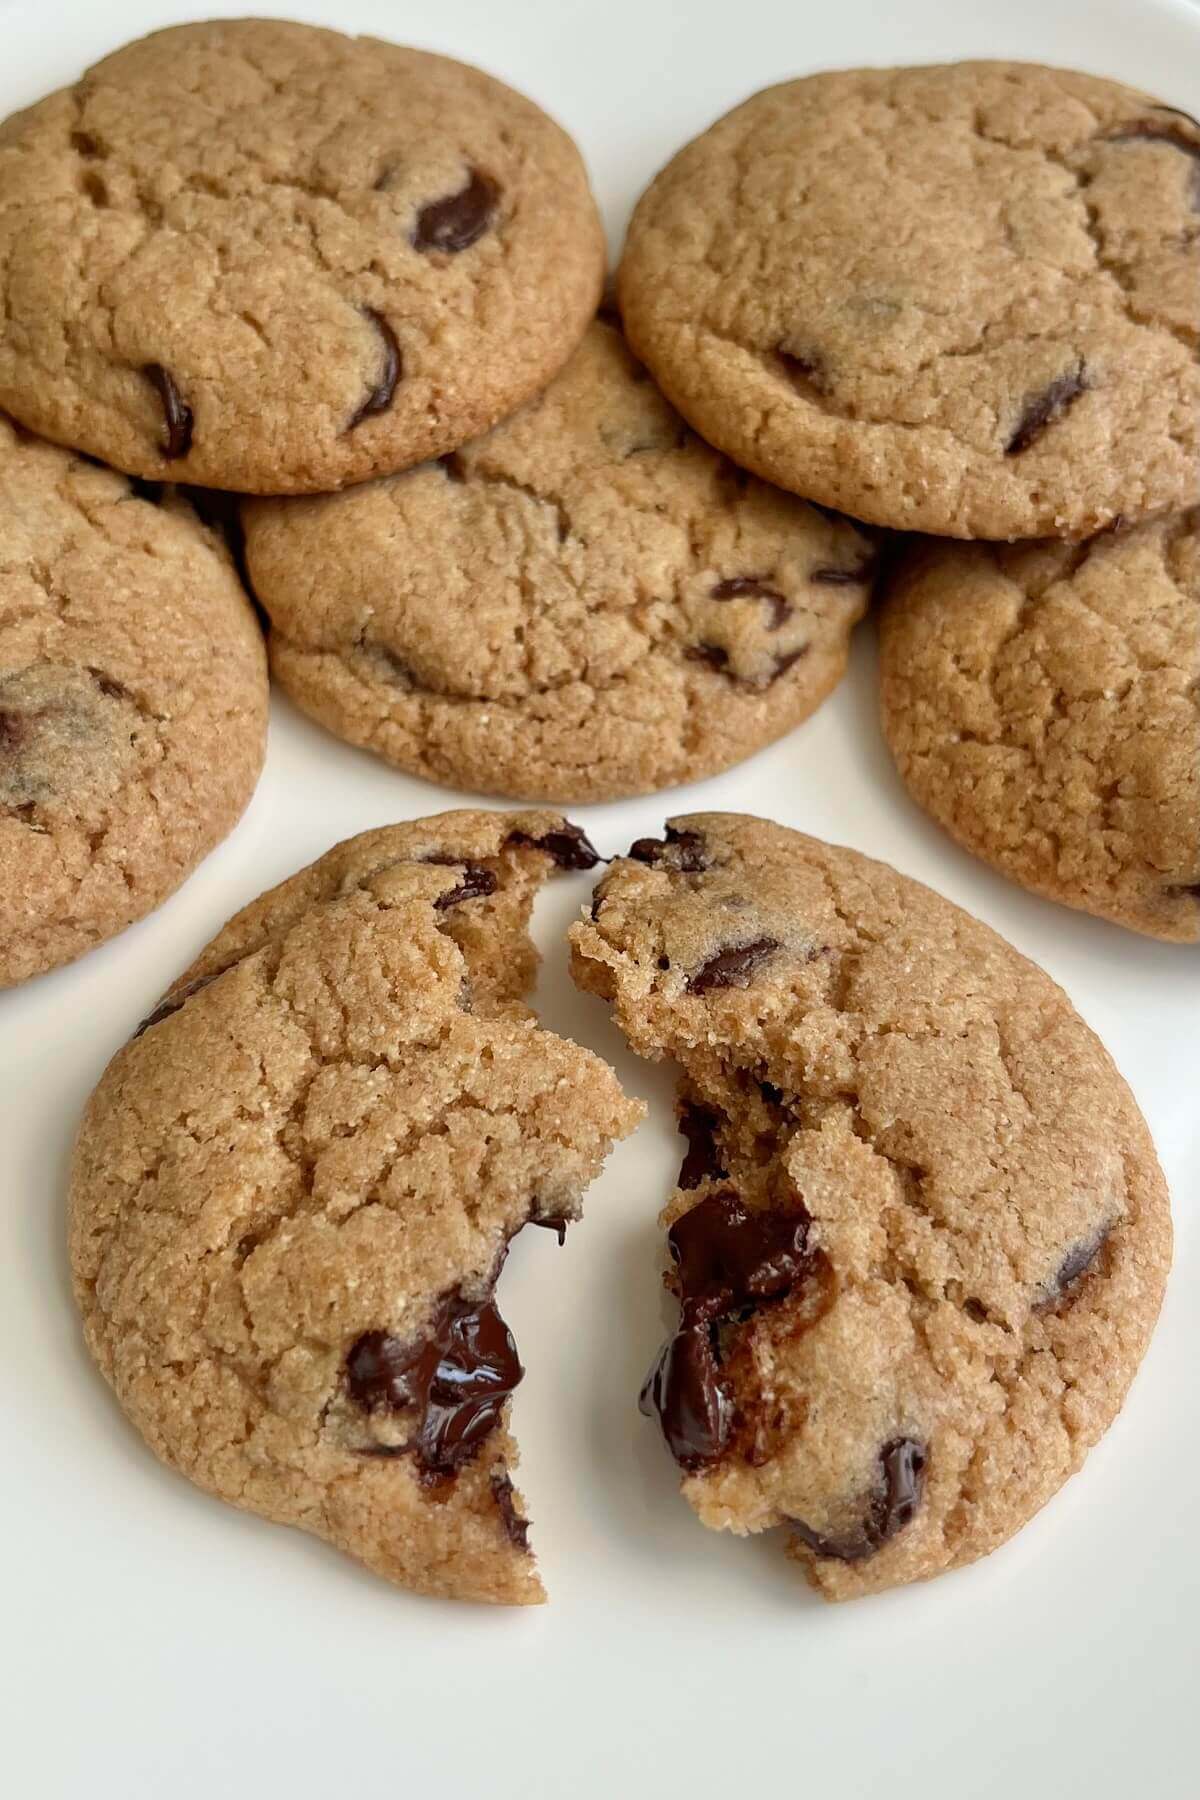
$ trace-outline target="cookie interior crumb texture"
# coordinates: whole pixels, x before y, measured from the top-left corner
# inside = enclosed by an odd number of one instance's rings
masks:
[[[517,1605],[542,1600],[508,1427],[509,1397],[523,1370],[493,1292],[511,1238],[529,1222],[563,1231],[610,1148],[642,1115],[598,1057],[540,1028],[522,1001],[536,964],[526,927],[533,895],[551,869],[596,862],[583,834],[552,813],[453,813],[370,832],[344,844],[237,915],[113,1061],[88,1105],[72,1164],[71,1263],[88,1345],[131,1419],[159,1457],[226,1501],[322,1536],[392,1581],[425,1593]]]
[[[1194,511],[1072,545],[1048,543],[1009,547],[917,543],[897,569],[880,626],[883,727],[899,771],[915,798],[962,844],[1028,888],[1156,937],[1194,943],[1200,938],[1200,513]]]
[[[261,633],[223,543],[176,494],[152,505],[122,477],[36,439],[0,416],[0,986],[9,986],[81,955],[160,904],[234,825],[254,790],[265,752],[268,677]]]
[[[0,124],[0,283],[6,324],[0,343],[0,403],[31,428],[137,475],[261,493],[325,491],[453,449],[537,392],[569,356],[596,304],[603,276],[604,236],[580,157],[568,137],[531,102],[473,68],[414,50],[283,21],[246,19],[179,25],[123,47],[68,87]]]
[[[329,729],[410,771],[447,785],[529,799],[596,800],[661,788],[714,773],[765,745],[807,717],[844,673],[851,630],[867,605],[876,568],[875,545],[851,524],[745,475],[690,432],[628,352],[616,327],[597,321],[564,371],[538,399],[485,438],[436,463],[332,497],[251,502],[243,508],[254,589],[270,613],[272,671],[291,697]]]
[[[967,62],[947,66],[837,71],[789,82],[755,95],[677,153],[636,206],[619,274],[620,305],[631,342],[684,416],[711,442],[766,479],[876,524],[967,538],[1073,536],[1200,500],[1200,365],[1197,361],[1197,296],[1200,291],[1200,125],[1180,112],[1121,84],[1066,70],[1003,62]]]
[[[845,1599],[937,1574],[993,1551],[1050,1498],[1116,1416],[1154,1326],[1170,1261],[1171,1231],[1167,1191],[1145,1123],[1108,1054],[1048,977],[982,924],[891,868],[759,819],[704,813],[671,820],[664,840],[640,840],[600,881],[589,920],[572,928],[573,971],[580,986],[611,1001],[616,1022],[638,1054],[677,1063],[686,1157],[665,1214],[680,1321],[643,1392],[683,1470],[683,1492],[705,1525],[742,1534],[785,1527],[790,1553],[826,1598]]]

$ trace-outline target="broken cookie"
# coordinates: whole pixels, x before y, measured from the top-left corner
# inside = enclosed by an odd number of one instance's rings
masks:
[[[641,1395],[681,1468],[683,1492],[705,1525],[744,1534],[781,1526],[811,1583],[836,1600],[931,1576],[984,1555],[1014,1533],[1060,1486],[1115,1417],[1152,1332],[1170,1260],[1171,1229],[1166,1188],[1144,1120],[1106,1052],[1051,980],[982,924],[886,866],[756,818],[705,813],[672,820],[663,840],[641,840],[599,882],[590,918],[571,930],[577,983],[612,1002],[616,1022],[638,1054],[679,1064],[685,1160],[664,1216],[678,1319]]]
[[[321,1536],[396,1583],[426,1593],[511,1604],[541,1600],[508,1427],[509,1399],[523,1372],[495,1290],[511,1238],[529,1222],[563,1232],[609,1149],[641,1116],[599,1058],[539,1027],[522,1001],[536,961],[525,930],[533,895],[552,868],[596,858],[582,833],[552,813],[456,813],[375,831],[342,845],[235,917],[110,1065],[88,1107],[76,1148],[71,1183],[71,1264],[90,1351],[155,1454],[222,1499]]]

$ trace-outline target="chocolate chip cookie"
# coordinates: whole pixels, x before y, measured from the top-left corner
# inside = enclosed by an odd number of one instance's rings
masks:
[[[640,1116],[600,1059],[539,1027],[520,999],[535,964],[525,928],[533,895],[550,869],[596,861],[583,834],[552,813],[458,813],[371,832],[342,845],[236,917],[113,1061],[88,1105],[75,1152],[71,1185],[70,1258],[88,1345],[127,1413],[160,1458],[231,1503],[316,1533],[397,1583],[423,1592],[513,1604],[541,1600],[506,1420],[522,1366],[493,1294],[511,1237],[530,1222],[562,1234],[609,1148]]]
[[[639,1054],[679,1064],[686,1156],[665,1216],[678,1321],[642,1392],[683,1472],[683,1492],[706,1525],[743,1534],[782,1526],[808,1579],[829,1599],[847,1598],[936,1574],[994,1550],[1049,1499],[1115,1417],[1153,1329],[1171,1256],[1169,1201],[1147,1128],[1109,1056],[1050,979],[974,918],[888,867],[758,819],[702,813],[672,820],[664,838],[637,841],[597,887],[590,921],[573,927],[573,970],[578,984],[612,1001],[617,1023]]]
[[[567,136],[531,103],[483,73],[437,56],[283,21],[222,20],[165,29],[109,55],[74,84],[0,125],[0,403],[30,427],[140,476],[262,493],[322,491],[420,461],[478,434],[543,386],[572,352],[597,301],[605,259],[602,232],[580,157]]]
[[[693,435],[630,356],[615,326],[597,321],[565,370],[540,398],[482,440],[423,468],[329,498],[256,501],[244,506],[248,559],[256,591],[272,616],[271,657],[275,676],[301,706],[340,736],[375,750],[408,771],[461,788],[533,799],[595,800],[660,788],[722,770],[792,728],[815,708],[844,671],[851,629],[867,605],[875,560],[873,545],[847,522],[749,478]]]
[[[1098,536],[1079,546],[1050,543],[1011,547],[920,542],[896,570],[881,628],[882,724],[898,768],[913,795],[959,842],[1028,888],[1158,938],[1200,941],[1200,511]]]
[[[126,479],[25,434],[0,416],[0,986],[11,985],[77,957],[160,904],[233,826],[253,792],[265,754],[267,671],[261,634],[223,543],[176,494],[156,505],[141,497]]]
[[[1036,65],[979,62],[937,67],[829,72],[756,94],[680,152],[641,199],[632,221],[618,285],[631,344],[690,423],[738,462],[787,488],[881,525],[960,537],[1070,536],[1200,500],[1200,366],[1197,362],[1197,294],[1200,290],[1200,125],[1175,109],[1114,82]]]

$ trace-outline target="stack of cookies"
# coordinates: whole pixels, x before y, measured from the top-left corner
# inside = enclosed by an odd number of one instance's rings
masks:
[[[606,801],[715,775],[799,725],[840,680],[854,626],[880,592],[884,730],[912,794],[962,842],[1028,887],[1164,939],[1200,940],[1200,126],[1141,94],[1086,75],[1004,63],[815,75],[756,95],[679,153],[641,198],[608,303],[603,233],[578,150],[540,110],[496,80],[443,58],[283,22],[227,21],[160,31],[0,127],[0,985],[65,962],[160,902],[235,822],[264,758],[267,673],[329,731],[437,784],[529,802]],[[782,1526],[807,1577],[830,1598],[866,1593],[971,1561],[1009,1537],[1073,1471],[1118,1410],[1154,1325],[1171,1252],[1167,1194],[1143,1120],[1108,1056],[1051,981],[983,926],[892,870],[756,818],[698,813],[616,856],[571,934],[574,979],[608,1000],[635,1051],[678,1064],[685,1159],[664,1216],[680,1320],[644,1387],[701,1520],[742,1533]],[[231,920],[116,1056],[88,1107],[72,1174],[72,1264],[90,1349],[154,1451],[222,1498],[316,1532],[407,1587],[506,1603],[540,1598],[507,1423],[521,1364],[494,1297],[509,1241],[528,1222],[564,1231],[609,1150],[642,1113],[594,1054],[540,1028],[524,1002],[536,962],[525,927],[540,882],[602,860],[580,828],[543,806],[408,820],[343,844]]]

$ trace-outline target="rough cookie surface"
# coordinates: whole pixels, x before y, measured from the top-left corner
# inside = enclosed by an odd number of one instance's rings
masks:
[[[75,1152],[71,1193],[71,1262],[88,1344],[126,1411],[158,1456],[222,1499],[323,1536],[391,1580],[423,1592],[515,1604],[542,1599],[520,1496],[512,1489],[508,1397],[522,1370],[492,1293],[510,1238],[530,1221],[562,1228],[610,1147],[641,1115],[600,1059],[539,1027],[515,996],[533,972],[524,926],[535,889],[579,836],[552,814],[456,813],[375,832],[345,844],[241,914],[111,1064],[88,1106]]]
[[[672,820],[665,841],[641,840],[597,887],[592,921],[573,927],[573,970],[580,985],[612,1001],[616,1021],[638,1053],[681,1066],[682,1125],[690,1147],[666,1213],[682,1318],[644,1393],[685,1469],[683,1491],[705,1524],[744,1533],[788,1525],[791,1552],[827,1598],[846,1598],[936,1574],[994,1550],[1053,1494],[1116,1415],[1157,1318],[1171,1251],[1167,1192],[1143,1118],[1106,1052],[1050,979],[979,922],[886,866],[757,819],[707,813]]]
[[[656,789],[714,773],[766,744],[808,716],[844,672],[850,632],[868,602],[875,559],[872,544],[850,525],[746,476],[691,433],[629,354],[616,328],[597,321],[563,373],[538,399],[481,441],[438,463],[331,498],[252,502],[244,508],[249,562],[257,593],[272,616],[271,655],[275,675],[301,706],[339,735],[377,751],[403,768],[450,785],[526,798],[593,800]]]
[[[177,26],[124,47],[65,89],[0,125],[0,403],[30,427],[138,475],[255,492],[317,492],[409,465],[476,435],[541,388],[571,353],[597,300],[605,260],[601,226],[575,146],[535,105],[478,71],[436,56],[282,21],[236,20]]]
[[[1069,546],[1045,543],[1021,547],[918,543],[895,573],[881,627],[883,728],[901,774],[916,799],[966,847],[1030,889],[1157,937],[1193,942],[1200,940],[1200,513],[1195,511]]]
[[[676,155],[637,206],[619,274],[619,294],[629,338],[685,418],[736,461],[789,489],[878,524],[960,537],[1073,536],[1200,499],[1200,127],[1184,114],[1112,81],[1032,65],[980,62],[938,67],[838,72],[790,82],[757,94]]]
[[[28,436],[0,416],[0,986],[11,985],[80,955],[162,902],[233,825],[252,794],[264,756],[267,706],[266,658],[257,622],[221,542],[178,496],[156,506],[137,496],[125,479]]]

